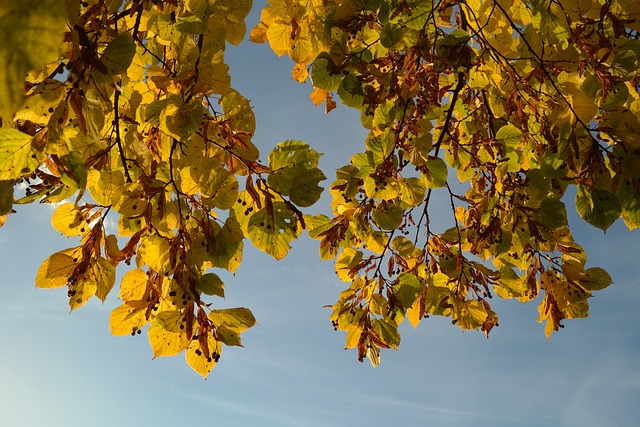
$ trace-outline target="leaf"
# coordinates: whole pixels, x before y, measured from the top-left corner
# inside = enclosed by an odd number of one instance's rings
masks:
[[[619,201],[615,194],[606,190],[591,190],[583,185],[578,185],[578,190],[575,199],[576,209],[579,215],[586,221],[592,225],[605,231],[620,217],[622,208]]]
[[[384,26],[380,34],[380,41],[383,46],[390,49],[394,47],[398,43],[402,40],[403,36],[403,32],[401,27],[397,25],[390,23],[384,24]]]
[[[277,145],[269,155],[269,167],[272,171],[267,182],[283,196],[289,196],[292,203],[302,207],[312,206],[320,197],[323,190],[317,183],[327,178],[317,166],[320,154],[310,148],[307,144],[294,140],[288,140]]]
[[[430,158],[426,163],[427,173],[421,174],[421,177],[423,177],[423,181],[427,188],[439,188],[445,186],[447,181],[448,173],[448,168],[445,162],[440,158]]]
[[[413,306],[419,294],[423,292],[424,288],[419,279],[413,274],[407,273],[403,273],[398,276],[397,282],[394,286],[394,293],[397,300],[404,309],[408,309]]]
[[[474,300],[469,301],[464,301],[458,305],[458,311],[454,318],[458,326],[463,329],[476,329],[480,328],[487,318],[488,316],[487,310],[481,302]]]
[[[243,247],[243,233],[237,220],[230,216],[225,222],[224,226],[216,235],[212,242],[209,242],[209,256],[214,266],[226,269],[232,273],[236,271],[242,261]]]
[[[397,349],[400,343],[400,335],[396,326],[384,320],[374,319],[372,322],[372,327],[381,342],[378,344],[381,344],[388,348]]]
[[[358,78],[352,75],[347,75],[341,82],[338,90],[338,94],[342,103],[347,106],[360,109],[363,105],[365,94],[360,81]]]
[[[126,303],[132,301],[142,301],[147,292],[148,283],[149,279],[146,273],[140,269],[134,269],[127,272],[122,278],[119,293],[119,298],[123,300]]]
[[[104,258],[100,257],[96,261],[91,263],[91,272],[94,280],[95,280],[97,287],[95,294],[100,300],[104,302],[113,287],[115,283],[115,275],[116,273],[114,265]]]
[[[250,239],[254,246],[270,255],[276,259],[281,259],[286,256],[290,248],[290,243],[297,238],[301,231],[297,224],[298,218],[286,203],[281,201],[270,201],[267,208],[266,200],[263,208],[258,209],[256,205],[246,190],[239,194],[239,198],[232,211],[233,217],[240,225],[243,233]]]
[[[168,240],[157,235],[145,235],[141,240],[138,254],[144,264],[148,265],[153,271],[160,273],[170,272],[172,268],[170,257],[171,246]]]
[[[30,173],[38,167],[44,159],[43,152],[35,147],[32,137],[15,129],[7,128],[0,128],[0,180],[10,180],[18,178]]]
[[[77,266],[78,256],[76,249],[68,249],[56,253],[47,258],[41,265],[38,270],[35,281],[37,288],[58,288],[66,285],[71,277],[73,272]]]
[[[0,181],[0,217],[9,214],[12,210],[12,206],[14,202],[14,181]]]
[[[104,64],[111,74],[116,75],[123,73],[128,69],[131,64],[136,51],[136,46],[130,34],[125,32],[119,34],[112,40],[108,44],[102,54],[101,61]]]
[[[249,309],[242,307],[237,308],[213,310],[209,312],[208,317],[218,328],[223,327],[227,329],[238,333],[242,333],[256,324],[256,320],[252,313]]]
[[[117,336],[134,335],[144,327],[148,322],[145,315],[146,307],[137,307],[131,306],[125,303],[112,310],[110,317],[109,325],[112,335]]]
[[[26,96],[23,103],[20,108],[16,113],[14,117],[15,120],[29,121],[45,126],[53,116],[55,110],[65,98],[65,83],[52,79],[48,79],[38,84],[34,91]]]
[[[154,353],[154,358],[161,356],[172,356],[178,354],[188,347],[189,342],[184,331],[186,327],[184,316],[180,310],[160,312],[152,319],[148,331],[148,338]]]
[[[279,56],[281,56],[288,53],[291,43],[291,36],[292,28],[290,24],[276,22],[268,27],[266,34],[267,39],[272,50]],[[259,34],[254,37],[260,38]]]
[[[301,83],[305,82],[309,76],[309,74],[306,66],[302,64],[296,64],[292,70],[292,79]],[[314,101],[315,106],[319,105],[319,102],[317,105]],[[323,99],[321,102],[325,101]]]
[[[323,52],[316,57],[312,67],[311,79],[314,87],[329,92],[338,90],[342,80],[342,76],[338,71],[329,54]]]
[[[372,213],[372,217],[377,225],[384,230],[394,230],[400,226],[404,215],[404,209],[396,204],[390,203],[385,203],[375,208]]]
[[[80,277],[75,281],[69,284],[69,289],[68,294],[70,295],[69,300],[69,306],[71,311],[81,307],[92,297],[95,296],[98,289],[98,285],[94,278],[85,275],[84,277]]]
[[[16,111],[21,103],[24,91],[24,78],[29,70],[39,65],[55,61],[64,48],[63,41],[64,33],[67,29],[66,22],[66,9],[55,0],[25,0],[18,2],[3,2],[0,17],[1,38],[3,42],[0,47],[0,61],[4,66],[0,68],[0,116],[9,117]],[[0,171],[5,171],[4,167],[0,165]]]
[[[585,273],[579,280],[579,284],[589,291],[601,290],[606,288],[613,283],[611,278],[609,274],[603,269],[598,267],[593,267],[587,269]]]
[[[215,365],[216,365],[222,351],[222,343],[216,340],[211,334],[207,334],[206,343],[207,341],[208,352],[202,351],[202,344],[198,341],[194,340],[190,342],[185,353],[187,363],[190,367],[204,378],[206,379],[208,375]]]
[[[363,253],[354,249],[349,247],[344,249],[340,254],[336,260],[336,272],[340,279],[346,282],[352,282],[354,275],[353,271],[362,259]]]
[[[217,274],[211,273],[207,273],[202,276],[196,283],[196,289],[201,292],[207,295],[213,295],[218,296],[224,298],[224,284]]]
[[[51,223],[55,229],[67,237],[78,236],[89,230],[89,225],[85,223],[80,210],[72,203],[62,203],[55,211],[52,217]]]
[[[555,229],[567,226],[568,222],[565,206],[563,202],[558,199],[552,198],[545,198],[542,202],[538,210],[538,213],[540,220],[543,224],[551,229]]]

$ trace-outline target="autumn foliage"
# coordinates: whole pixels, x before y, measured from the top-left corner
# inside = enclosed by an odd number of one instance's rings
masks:
[[[36,202],[59,204],[51,219],[54,229],[81,242],[48,257],[37,272],[36,285],[41,288],[66,288],[72,311],[94,296],[104,301],[114,288],[116,266],[129,265],[116,292],[123,303],[110,314],[113,335],[137,334],[146,328],[155,357],[186,353],[186,363],[206,378],[226,347],[241,345],[241,334],[256,323],[248,308],[216,309],[216,297],[225,297],[219,269],[233,272],[240,266],[246,242],[279,260],[304,230],[319,242],[321,259],[334,260],[337,276],[347,284],[329,316],[335,328],[346,332],[346,345],[377,366],[381,348],[399,348],[398,327],[405,319],[415,327],[429,315],[448,316],[458,327],[490,332],[499,320],[488,301],[494,296],[526,302],[536,300],[547,337],[568,319],[588,316],[588,297],[612,283],[609,274],[597,267],[586,268],[586,255],[568,228],[565,191],[574,185],[575,209],[585,221],[605,231],[620,217],[631,230],[640,226],[640,3],[635,0],[270,0],[249,36],[251,42],[268,44],[275,53],[293,60],[292,80],[312,83],[311,102],[330,112],[339,104],[360,110],[362,124],[369,132],[361,152],[346,160],[329,186],[332,216],[305,214],[303,210],[319,201],[325,174],[318,167],[320,154],[303,142],[291,139],[276,145],[263,164],[252,140],[256,124],[249,100],[232,88],[224,49],[243,42],[252,0],[65,0],[0,2],[0,125],[0,226],[16,205]],[[430,220],[432,209],[450,210],[450,229],[436,229]],[[105,230],[106,218],[118,219],[117,235]],[[444,196],[445,207],[432,204],[437,191]]]

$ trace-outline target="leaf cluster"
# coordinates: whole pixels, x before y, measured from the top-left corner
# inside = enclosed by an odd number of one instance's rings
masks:
[[[256,323],[247,308],[220,309],[209,297],[225,297],[219,268],[233,273],[241,264],[245,240],[277,259],[284,258],[303,229],[320,242],[320,259],[334,259],[337,276],[347,284],[330,314],[333,327],[346,332],[346,346],[377,367],[381,348],[399,348],[399,327],[405,318],[415,327],[429,315],[447,316],[462,329],[476,329],[488,334],[499,323],[489,301],[494,295],[523,302],[537,300],[547,338],[568,319],[588,316],[588,298],[613,282],[603,269],[587,266],[586,255],[568,228],[566,190],[575,186],[575,209],[585,221],[605,231],[620,217],[631,230],[640,226],[640,6],[633,0],[440,1],[400,0],[270,0],[248,38],[293,60],[292,80],[312,83],[311,101],[329,112],[341,104],[361,111],[361,124],[369,131],[363,149],[338,170],[331,186],[331,215],[309,215],[301,211],[319,201],[325,176],[318,166],[320,154],[299,140],[279,142],[263,165],[252,139],[257,124],[249,100],[232,88],[224,50],[243,41],[252,1],[66,0],[63,7],[50,0],[0,6],[2,35],[0,85],[0,226],[16,203],[58,203],[51,225],[64,235],[80,239],[80,245],[51,255],[38,270],[35,284],[42,288],[67,287],[72,311],[94,296],[104,301],[114,286],[116,265],[131,265],[118,287],[122,304],[112,312],[110,326],[114,335],[139,334],[145,326],[155,356],[171,356],[185,351],[187,363],[205,378],[221,356],[223,346],[242,346],[240,334]],[[437,229],[433,211],[450,211],[449,228]],[[108,227],[110,217],[117,221],[117,230]]]

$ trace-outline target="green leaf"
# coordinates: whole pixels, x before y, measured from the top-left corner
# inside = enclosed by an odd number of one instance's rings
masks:
[[[232,91],[226,94],[225,94],[220,103],[225,115],[224,119],[228,122],[229,126],[234,130],[244,132],[251,134],[255,133],[256,125],[255,116],[251,107],[249,100],[236,91]]]
[[[400,335],[398,332],[397,326],[388,322],[384,320],[378,319],[374,319],[372,322],[372,328],[375,333],[385,346],[389,347],[387,348],[397,349],[400,343]]]
[[[496,140],[501,142],[507,146],[512,146],[519,145],[522,140],[522,133],[520,130],[510,123],[500,128],[497,132],[495,136]]]
[[[329,92],[337,90],[340,86],[342,80],[342,76],[332,60],[329,54],[325,52],[319,54],[313,63],[311,77],[314,88],[315,87]]]
[[[203,118],[206,114],[206,109],[199,103],[193,102],[189,104],[176,105],[171,103],[161,112],[161,127],[166,133],[183,142],[188,140],[200,127]]]
[[[125,73],[131,64],[136,51],[136,46],[131,35],[127,32],[122,32],[112,40],[111,40],[103,52],[101,59],[102,63],[106,66],[110,73],[114,75]]]
[[[269,155],[269,167],[272,171],[268,178],[268,183],[283,196],[288,196],[292,203],[305,208],[312,205],[320,198],[323,189],[317,184],[326,178],[322,171],[317,168],[318,160],[321,155],[301,141],[289,140],[277,145]]]
[[[398,43],[402,40],[403,34],[402,27],[391,23],[384,24],[384,26],[380,34],[380,42],[385,48],[390,49],[394,47]]]
[[[213,310],[208,314],[208,317],[218,329],[222,327],[237,333],[242,333],[256,324],[256,320],[252,313],[249,309],[242,307],[237,308]]]
[[[569,225],[568,224],[566,209],[564,203],[558,199],[554,198],[547,198],[542,201],[538,211],[538,213],[540,220],[543,224],[551,229],[555,229]]]
[[[407,273],[403,273],[398,276],[397,281],[393,288],[396,299],[404,309],[410,308],[414,303],[417,297],[421,294],[424,289],[424,287],[418,278],[413,274]]]
[[[362,87],[362,82],[355,76],[348,74],[342,81],[338,90],[338,94],[342,103],[347,106],[360,109],[363,105],[364,99],[364,91]]]
[[[217,267],[226,269],[232,273],[240,266],[242,259],[244,245],[243,240],[244,235],[239,223],[234,217],[228,217],[224,225],[215,235],[213,240],[209,242],[209,249],[208,254],[213,265]]]
[[[178,17],[176,20],[175,28],[180,32],[195,35],[203,33],[207,27],[207,21],[203,21],[199,16],[192,14],[185,13]]]
[[[609,191],[605,190],[590,189],[583,185],[577,185],[578,190],[575,201],[577,212],[584,220],[596,227],[605,231],[621,216],[621,205],[616,195]]]
[[[640,195],[632,184],[628,183],[624,180],[621,179],[616,190],[616,194],[620,200],[622,210],[621,215],[625,223],[630,230],[640,227]]]
[[[202,276],[196,283],[196,289],[201,292],[207,295],[213,295],[225,298],[224,289],[224,284],[217,274],[211,273],[207,273]]]
[[[601,290],[606,288],[613,283],[611,277],[604,269],[597,267],[588,268],[583,276],[579,280],[579,284],[586,289],[590,291]]]
[[[372,216],[378,227],[384,230],[395,230],[401,224],[404,212],[403,208],[396,204],[390,203],[383,203],[376,207],[372,212]]]
[[[439,158],[430,158],[426,163],[427,173],[420,174],[427,188],[437,188],[445,186],[447,182],[448,174],[448,169],[446,164],[443,159]]]

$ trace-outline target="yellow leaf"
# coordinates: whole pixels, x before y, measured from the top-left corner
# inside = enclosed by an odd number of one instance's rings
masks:
[[[91,168],[88,175],[88,188],[93,198],[101,205],[108,206],[117,202],[122,196],[122,192],[125,182],[124,175],[122,170],[104,169],[100,171]]]
[[[360,341],[363,330],[359,323],[351,324],[347,330],[347,334],[345,343],[345,347],[347,349],[356,347]]]
[[[96,261],[92,261],[90,267],[91,275],[97,286],[95,294],[103,303],[113,287],[115,283],[115,267],[106,259],[100,256]]]
[[[17,130],[9,128],[2,128],[0,131],[0,180],[10,180],[18,178],[33,171],[41,164],[44,159],[44,154],[34,146],[31,136]]]
[[[66,285],[73,272],[77,265],[79,248],[74,248],[58,252],[47,258],[41,265],[37,273],[35,282],[37,288],[58,288]]]
[[[264,43],[268,41],[267,34],[267,26],[261,22],[253,28],[250,34],[250,41],[256,43],[260,44]]]
[[[78,236],[82,234],[89,229],[88,224],[86,224],[77,206],[72,203],[64,203],[57,208],[52,217],[51,222],[53,227],[58,231],[67,237]]]
[[[122,279],[119,292],[119,298],[125,302],[142,300],[146,293],[147,289],[148,278],[145,272],[140,269],[135,269],[127,272]]]
[[[363,253],[355,249],[349,247],[344,249],[338,257],[336,261],[336,272],[340,279],[346,282],[351,282],[357,272],[353,270],[356,269],[363,257]]]
[[[111,330],[111,333],[116,336],[124,336],[128,334],[133,335],[143,327],[148,322],[145,316],[146,307],[134,307],[124,304],[114,309],[111,313],[109,325]]]
[[[119,249],[117,243],[117,237],[113,234],[108,234],[105,239],[105,254],[107,258],[110,261],[116,264],[121,261],[125,259],[125,257]]]
[[[23,0],[21,1],[3,1],[0,7],[0,28],[2,32],[2,42],[0,46],[0,61],[3,65],[0,69],[0,116],[8,117],[19,107],[24,91],[24,77],[31,68],[45,63],[49,63],[56,60],[64,47],[63,39],[66,28],[66,8],[61,6],[57,0]]]
[[[169,272],[172,268],[170,260],[170,255],[171,247],[169,241],[157,235],[146,235],[141,240],[141,244],[138,253],[144,263],[149,266],[153,270],[162,273]]]
[[[207,333],[207,337],[208,355],[202,350],[201,343],[195,340],[190,342],[185,355],[187,364],[205,379],[216,364],[219,357],[222,351],[222,343],[216,340],[211,333]]]
[[[272,23],[267,30],[266,34],[270,45],[273,51],[279,56],[281,56],[288,53],[291,43],[292,26],[290,24],[278,23]]]
[[[310,96],[311,100],[316,107],[323,103],[327,98],[328,94],[330,93],[326,91],[321,89],[316,88],[311,92]]]
[[[161,356],[172,356],[177,354],[184,350],[189,344],[185,332],[186,328],[183,315],[178,309],[173,311],[167,311],[159,313],[151,322],[148,332],[149,341],[154,352],[154,358]]]
[[[14,202],[14,181],[0,181],[0,217],[9,214],[12,210],[12,206]]]
[[[307,79],[309,75],[307,68],[304,64],[297,63],[293,68],[292,71],[292,79],[297,81],[301,83],[304,83]],[[314,103],[316,106],[320,104],[315,104],[315,100]],[[313,102],[313,97],[312,100]]]
[[[72,311],[82,306],[92,297],[96,294],[97,289],[97,285],[96,281],[89,277],[82,277],[69,285],[69,289],[68,293],[69,297],[69,306]]]
[[[423,297],[417,297],[410,308],[408,309],[406,314],[409,321],[414,328],[415,329],[423,318],[425,314],[425,305]]]
[[[20,109],[14,116],[14,120],[29,121],[42,125],[46,125],[49,121],[54,110],[64,98],[65,94],[65,83],[55,80],[46,80],[37,85],[35,90],[26,97],[23,104]]]
[[[313,47],[310,41],[306,39],[296,39],[291,45],[288,52],[291,59],[298,64],[307,64],[311,62],[313,58]]]

